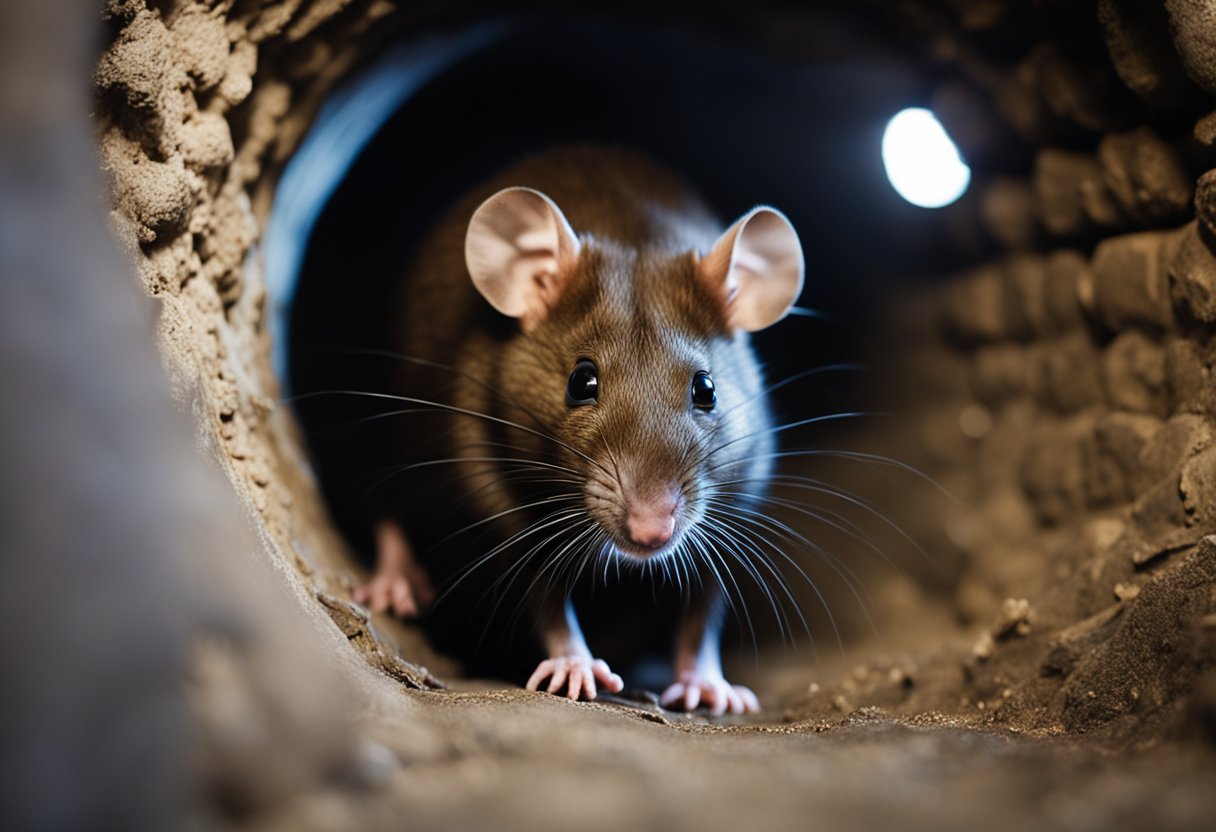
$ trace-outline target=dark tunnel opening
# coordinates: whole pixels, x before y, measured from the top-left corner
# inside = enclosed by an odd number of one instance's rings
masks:
[[[807,260],[807,284],[798,304],[812,315],[794,316],[753,339],[769,380],[778,380],[817,365],[870,362],[880,299],[949,272],[988,251],[990,244],[966,221],[974,212],[966,197],[940,213],[910,206],[890,188],[879,156],[883,128],[896,111],[926,103],[932,80],[919,65],[903,62],[860,17],[828,16],[811,32],[813,57],[787,55],[758,39],[731,36],[710,26],[676,28],[570,15],[503,22],[480,29],[473,37],[395,45],[387,50],[389,85],[414,71],[411,51],[441,67],[388,114],[329,192],[313,196],[319,210],[298,262],[288,313],[286,379],[305,432],[322,492],[339,529],[370,565],[373,523],[384,509],[384,480],[391,477],[392,420],[377,419],[384,403],[311,393],[336,390],[387,391],[393,387],[397,341],[393,326],[400,278],[423,237],[460,195],[519,158],[552,146],[574,143],[608,144],[641,151],[690,181],[724,222],[761,203],[782,209],[799,232]],[[864,410],[875,384],[864,371],[822,374],[774,393],[777,418],[800,419],[836,410]],[[386,83],[374,60],[345,89]],[[813,428],[813,441],[830,445],[844,435],[833,423]],[[830,609],[807,613],[816,632],[838,628]],[[839,566],[822,576],[862,601]],[[284,181],[317,174],[308,170],[288,173]],[[327,127],[324,112],[313,132]]]

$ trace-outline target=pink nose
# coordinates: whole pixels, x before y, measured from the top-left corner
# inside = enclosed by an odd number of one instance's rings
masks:
[[[675,516],[678,506],[678,494],[674,490],[655,499],[634,501],[630,502],[626,520],[626,525],[632,542],[645,548],[656,549],[667,543],[674,536]]]

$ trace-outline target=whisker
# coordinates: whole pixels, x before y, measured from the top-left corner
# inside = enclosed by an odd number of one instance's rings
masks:
[[[887,416],[891,414],[877,412],[855,411],[825,414],[775,426],[761,430],[752,432],[733,438],[710,450],[701,457],[702,461],[711,457],[725,449],[735,444],[759,437],[774,435],[793,429],[810,425],[856,418]],[[719,465],[708,470],[716,470],[723,465]]]
[[[500,389],[475,376],[450,365],[424,358],[398,353],[388,350],[369,348],[350,348],[341,350],[348,353],[375,356],[446,371],[451,373],[474,384],[522,412],[543,428],[544,424],[532,411],[517,400]]]
[[[364,494],[364,500],[377,490],[395,478],[410,471],[444,465],[457,465],[461,463],[510,464],[516,467],[512,470],[543,471],[555,471],[577,476],[577,473],[561,467],[524,459],[484,457],[449,457],[390,467],[384,474],[370,484]],[[497,472],[477,470],[468,472],[466,476],[457,478],[456,481],[477,476],[494,476]],[[582,481],[578,479],[569,479],[549,478],[551,481],[579,485]]]
[[[759,393],[749,396],[724,412],[723,417],[728,416],[736,410],[786,386],[816,375],[833,372],[862,371],[868,368],[860,364],[847,362],[820,366],[795,373],[763,388]]]
[[[530,549],[528,553],[511,566],[495,583],[494,589],[509,576],[509,580],[499,595],[488,619],[487,626],[493,621],[503,600],[511,595],[511,588],[522,574],[526,565],[555,540],[572,532],[584,521],[586,517],[577,517]],[[532,582],[524,593],[518,595],[516,609],[508,621],[508,625],[513,629],[516,624],[535,588],[536,583],[546,564],[552,559],[553,555],[549,555],[534,576]],[[563,552],[586,533],[588,529],[584,528],[577,536],[567,542],[559,552]],[[546,589],[545,598],[550,594]]]
[[[746,605],[746,600],[733,574],[723,559],[721,571],[715,561],[715,548],[702,530],[696,527],[690,527],[687,532],[689,541],[695,546],[714,575],[729,606],[738,624],[742,628],[746,619],[746,627],[751,639],[755,655],[759,656],[759,651],[756,631]],[[737,607],[733,600],[722,576],[722,572],[726,573],[734,587],[738,602]]]
[[[825,599],[815,584],[804,571],[777,546],[763,534],[755,531],[750,532],[744,527],[736,525],[731,518],[719,511],[707,510],[707,516],[713,516],[719,530],[741,539],[773,576],[798,615],[807,636],[813,640],[810,628],[787,582],[774,563],[750,539],[750,534],[755,534],[763,542],[787,560],[813,589],[822,604],[837,637],[838,644],[843,652],[843,641],[838,628]]]
[[[728,509],[733,512],[742,512],[749,516],[738,514],[733,515],[735,520],[777,534],[791,544],[804,546],[807,550],[813,552],[837,574],[853,595],[876,637],[881,641],[881,635],[874,623],[869,610],[872,603],[861,579],[843,561],[821,545],[815,543],[780,521],[757,512],[735,505],[725,506],[718,504],[719,510]],[[815,585],[798,564],[786,553],[766,538],[762,532],[758,532],[785,560],[799,572],[808,583]],[[860,596],[865,595],[865,600]]]
[[[554,443],[567,450],[608,474],[597,461],[570,445],[545,432],[534,429],[511,420],[448,404],[412,397],[392,394],[363,391],[335,389],[308,393],[292,398],[296,401],[322,396],[341,395],[357,396],[429,406],[444,411],[486,420],[525,432]]]
[[[791,475],[780,475],[767,480],[760,478],[747,478],[721,483],[730,485],[752,482],[767,483],[775,487],[784,487],[811,491],[833,497],[858,507],[877,519],[901,537],[918,552],[923,559],[942,575],[946,574],[944,567],[933,557],[923,549],[917,541],[897,523],[888,517],[876,506],[869,501],[848,490],[817,479]]]
[[[901,567],[887,556],[877,544],[858,527],[840,514],[818,506],[813,508],[798,502],[771,496],[719,490],[716,493],[726,496],[741,497],[770,504],[796,512],[814,521],[826,525],[875,552],[891,567],[902,573]],[[762,513],[753,511],[742,506],[734,505],[732,507],[769,519]]]
[[[936,482],[932,477],[913,466],[896,459],[878,454],[855,451],[809,448],[807,449],[793,449],[756,455],[754,459],[779,459],[809,457],[818,457],[837,458],[867,463],[882,467],[891,467],[912,475],[924,481],[956,505],[960,501],[943,486]]]
[[[773,610],[783,642],[792,642],[793,631],[789,624],[784,608],[784,604],[779,603],[763,577],[749,558],[745,556],[745,550],[753,553],[761,564],[772,574],[778,586],[786,593],[801,618],[801,613],[782,577],[745,534],[741,534],[707,512],[703,521],[739,548],[734,550],[727,550],[745,569],[767,598]],[[807,636],[811,635],[808,627],[806,627]]]
[[[497,545],[490,551],[462,569],[436,601],[435,605],[445,598],[474,571],[513,545],[540,531],[580,515],[582,510],[572,510],[552,512],[521,531],[514,534]]]
[[[514,513],[555,503],[573,502],[579,499],[578,495],[561,495],[513,507],[497,513],[491,516],[466,525],[447,535],[434,544],[435,549],[458,536],[483,525],[488,524]]]

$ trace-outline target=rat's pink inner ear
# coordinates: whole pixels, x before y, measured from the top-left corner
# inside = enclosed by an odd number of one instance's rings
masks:
[[[514,187],[499,191],[480,205],[471,218],[465,238],[465,258],[469,273],[477,289],[495,309],[507,315],[520,319],[527,325],[543,318],[559,292],[561,279],[568,274],[579,252],[579,242],[563,213],[547,195],[530,188]]]
[[[698,265],[698,276],[722,297],[728,325],[749,331],[760,330],[782,319],[797,300],[803,287],[805,266],[801,245],[796,232],[786,217],[776,209],[758,206],[743,216],[722,235]]]

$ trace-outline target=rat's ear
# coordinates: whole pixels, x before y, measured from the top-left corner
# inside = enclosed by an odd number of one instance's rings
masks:
[[[777,210],[758,206],[746,214],[721,235],[697,266],[698,277],[722,298],[728,325],[750,331],[760,330],[782,319],[799,297],[804,282],[804,258],[798,236],[787,218]]]
[[[560,293],[560,282],[568,273],[578,255],[580,244],[562,212],[548,196],[531,188],[513,187],[499,191],[480,205],[471,218],[465,238],[465,256],[467,268],[478,291],[501,313],[520,319],[525,328],[542,319]]]

